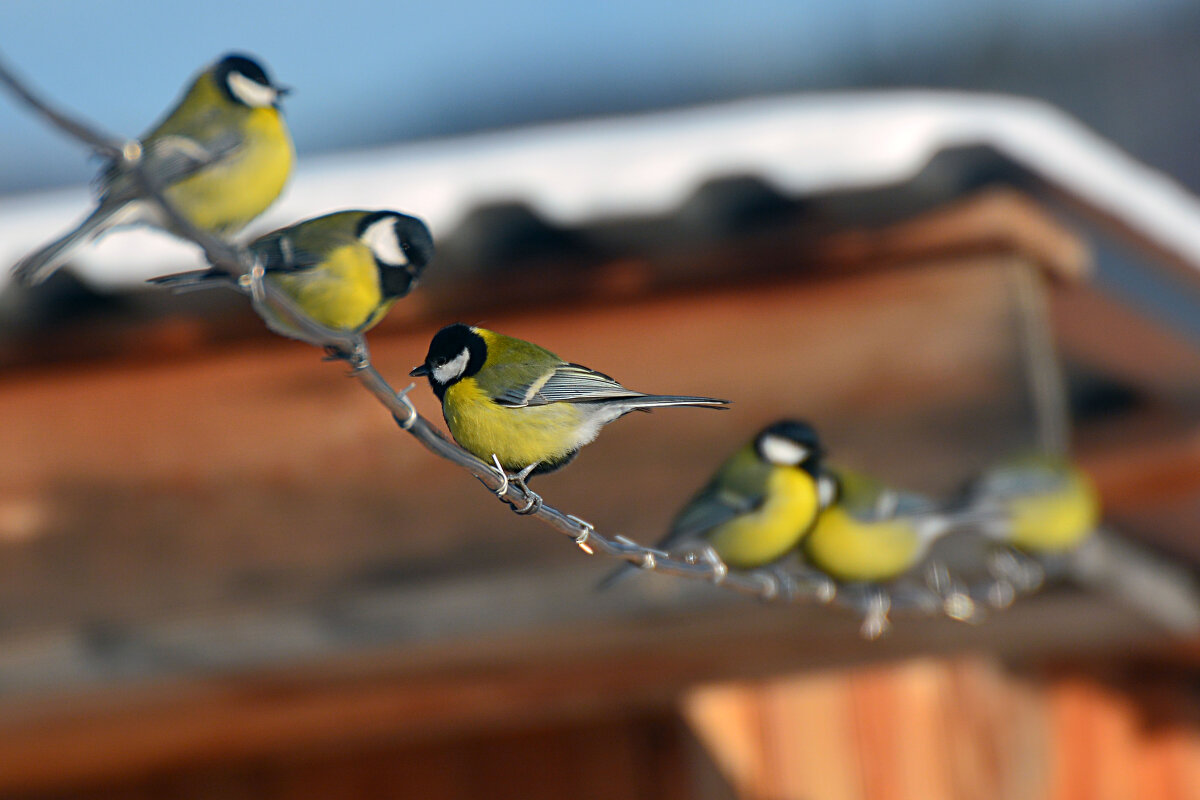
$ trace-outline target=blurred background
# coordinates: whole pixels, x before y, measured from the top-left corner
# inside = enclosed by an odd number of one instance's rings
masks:
[[[155,3],[17,2],[0,5],[0,54],[52,100],[122,135],[147,130],[201,65],[234,48],[260,55],[279,82],[297,88],[285,107],[300,159],[289,190],[252,233],[342,206],[397,207],[429,220],[439,251],[425,282],[369,337],[377,367],[400,387],[439,326],[461,319],[535,341],[641,390],[733,397],[734,411],[641,414],[612,426],[567,469],[536,484],[550,504],[647,543],[726,455],[764,423],[785,415],[812,419],[837,459],[901,487],[946,495],[976,470],[1036,442],[1046,424],[1044,351],[1064,386],[1076,458],[1101,489],[1113,552],[975,625],[902,614],[882,641],[862,641],[854,615],[828,607],[760,604],[711,587],[648,574],[604,595],[590,589],[612,564],[507,511],[469,478],[402,435],[379,405],[309,347],[273,337],[233,293],[166,294],[141,280],[198,264],[195,249],[149,232],[114,232],[41,287],[0,292],[0,742],[0,797],[306,797],[1025,798],[1200,798],[1200,629],[1194,582],[1200,551],[1200,168],[1193,152],[1200,119],[1200,8],[1180,0],[819,2],[543,4],[209,3],[191,10]],[[10,263],[84,214],[96,161],[7,98],[0,102],[0,262]],[[441,413],[423,384],[412,395],[430,420]]]

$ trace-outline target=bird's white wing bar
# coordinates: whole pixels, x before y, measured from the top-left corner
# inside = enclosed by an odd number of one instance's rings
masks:
[[[583,402],[608,399],[640,397],[644,394],[627,389],[608,376],[580,365],[563,363],[548,374],[529,384],[509,389],[495,400],[499,404],[512,407],[540,406],[555,402]]]
[[[562,364],[555,370],[537,392],[529,398],[528,405],[542,405],[554,402],[583,402],[607,399],[640,397],[642,393],[629,390],[608,376],[577,364]]]

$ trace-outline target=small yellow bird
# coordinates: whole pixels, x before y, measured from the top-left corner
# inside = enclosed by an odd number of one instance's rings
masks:
[[[336,331],[362,333],[378,323],[395,302],[411,290],[433,257],[434,243],[427,227],[420,219],[390,210],[352,210],[337,212],[309,219],[264,235],[249,245],[250,254],[265,268],[265,280],[276,285],[315,321]],[[179,289],[210,285],[233,285],[233,279],[224,271],[202,270],[155,278],[150,282]],[[300,339],[307,338],[276,314],[266,317],[267,324],[278,333]],[[244,290],[248,289],[248,279],[242,278],[237,285]]]
[[[141,164],[163,188],[166,199],[194,226],[222,236],[234,234],[267,209],[279,196],[291,172],[294,157],[292,142],[278,104],[287,90],[272,83],[262,65],[246,55],[229,54],[199,74],[176,105],[158,125],[141,139]],[[75,248],[115,227],[140,224],[171,230],[171,225],[154,203],[145,199],[136,179],[118,162],[109,162],[97,179],[101,194],[97,208],[73,230],[21,260],[14,268],[15,277],[27,284],[39,284],[70,258]]]
[[[488,463],[495,457],[505,470],[518,471],[518,484],[533,474],[549,473],[569,463],[583,446],[594,440],[602,427],[631,412],[669,406],[723,407],[729,401],[703,397],[649,395],[627,389],[606,375],[566,361],[538,345],[481,328],[458,323],[443,328],[433,337],[424,363],[411,371],[410,376],[427,376],[432,389],[442,403],[444,417],[455,440],[467,450]]]
[[[967,517],[941,509],[924,497],[887,488],[870,478],[850,471],[826,471],[820,480],[824,507],[811,531],[800,543],[806,558],[811,565],[838,581],[845,583],[867,582],[882,583],[899,577],[921,563],[933,542],[965,523]]]
[[[785,419],[767,427],[725,461],[707,485],[694,496],[674,519],[669,533],[655,547],[666,551],[695,541],[709,544],[725,564],[736,569],[752,569],[776,562],[793,550],[815,521],[820,505],[817,479],[822,451],[816,431],[808,423]],[[637,567],[627,563],[611,573],[597,588],[607,588]]]
[[[977,511],[985,513],[991,518],[983,527],[984,534],[1033,555],[1060,553],[1077,547],[1096,530],[1101,514],[1099,496],[1089,477],[1066,459],[1046,456],[1032,456],[1010,460],[987,471],[966,489],[966,502]]]

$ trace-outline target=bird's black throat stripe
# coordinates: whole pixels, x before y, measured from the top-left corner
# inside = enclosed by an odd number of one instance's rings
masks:
[[[412,289],[416,279],[407,269],[385,264],[376,259],[376,265],[379,270],[381,292],[386,299],[405,297]]]

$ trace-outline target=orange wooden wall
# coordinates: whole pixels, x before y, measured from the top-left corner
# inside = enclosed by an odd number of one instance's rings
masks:
[[[1200,797],[1200,711],[1185,682],[1171,685],[1158,676],[1132,675],[1105,681],[1073,671],[1051,678],[1016,676],[987,661],[921,659],[896,665],[702,688],[690,693],[683,703],[684,714],[740,798],[862,800],[1195,800]]]

